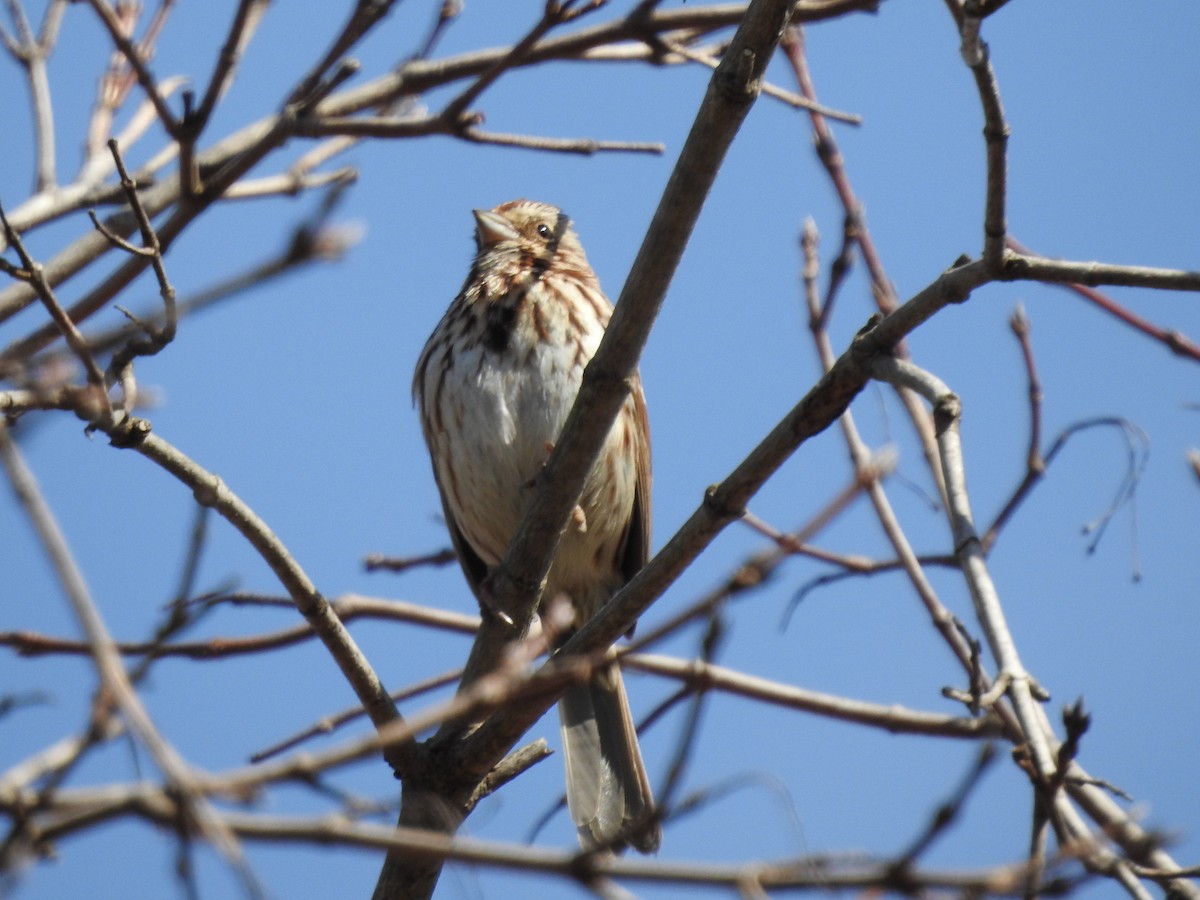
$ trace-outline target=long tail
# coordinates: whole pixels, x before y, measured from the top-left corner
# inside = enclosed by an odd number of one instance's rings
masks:
[[[584,849],[607,844],[619,850],[627,844],[642,853],[657,852],[661,842],[661,825],[652,817],[653,799],[619,668],[614,664],[597,672],[590,683],[571,688],[559,701],[565,762],[568,806]]]

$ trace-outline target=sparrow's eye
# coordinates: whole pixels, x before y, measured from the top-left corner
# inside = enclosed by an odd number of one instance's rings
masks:
[[[551,228],[545,224],[539,224],[536,229],[538,235],[545,240],[550,240],[553,234]]]

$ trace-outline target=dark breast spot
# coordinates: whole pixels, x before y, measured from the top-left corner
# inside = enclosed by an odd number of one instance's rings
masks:
[[[509,281],[505,291],[490,299],[485,308],[483,326],[483,344],[489,350],[499,354],[508,350],[518,317],[526,315],[528,296],[531,282],[523,283],[514,278]]]
[[[495,303],[488,307],[486,315],[484,337],[484,344],[488,349],[498,353],[505,351],[508,347],[511,337],[516,317],[516,307],[504,303]]]

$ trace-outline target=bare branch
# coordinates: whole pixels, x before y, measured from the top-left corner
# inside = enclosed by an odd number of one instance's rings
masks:
[[[310,137],[341,136],[387,138],[405,138],[434,135],[454,136],[472,143],[520,147],[530,149],[588,155],[608,151],[662,154],[666,148],[660,143],[613,141],[590,139],[568,139],[487,132],[474,126],[475,119],[452,118],[443,115],[415,118],[373,117],[344,117],[308,118],[297,125],[297,132]]]
[[[370,554],[363,561],[364,569],[368,572],[383,570],[398,573],[415,567],[430,566],[438,567],[448,565],[457,561],[456,554],[452,548],[448,547],[433,553],[412,557],[390,557],[380,554]]]
[[[0,426],[0,460],[54,567],[74,613],[87,637],[92,657],[104,689],[117,704],[130,728],[138,737],[184,803],[181,815],[196,826],[230,862],[253,895],[261,894],[255,878],[246,863],[236,838],[204,797],[197,791],[192,775],[183,759],[159,734],[133,687],[65,539],[48,505],[44,502],[35,480],[5,427]]]
[[[968,798],[979,784],[984,774],[996,758],[995,747],[991,744],[985,744],[978,754],[974,764],[950,798],[939,806],[924,831],[901,856],[897,863],[897,869],[907,870],[931,847],[934,842],[954,821],[960,814]],[[1038,876],[1039,882],[1041,874],[1039,869]]]
[[[1010,132],[1004,113],[995,74],[990,61],[988,48],[980,34],[983,14],[979,0],[966,0],[961,7],[961,15],[956,16],[961,38],[961,56],[974,78],[985,120],[984,133],[987,151],[987,180],[984,228],[983,258],[991,267],[999,267],[1003,260],[1007,235],[1006,207],[1007,199],[1007,143]]]
[[[665,145],[655,142],[640,142],[612,141],[589,139],[567,139],[488,132],[474,127],[466,127],[461,130],[460,134],[462,138],[472,143],[517,147],[546,151],[572,153],[583,155],[593,155],[600,152],[627,152],[660,155],[665,152]]]
[[[20,236],[10,222],[0,206],[0,221],[6,241],[17,253],[23,268],[18,270],[8,266],[3,267],[11,276],[32,286],[37,296],[43,303],[54,325],[65,338],[68,345],[83,367],[92,391],[92,402],[108,415],[113,413],[104,376],[74,322],[59,303],[46,277],[42,265],[33,259],[26,250]]]
[[[147,98],[153,105],[160,121],[167,133],[176,141],[181,140],[180,123],[171,111],[148,66],[149,52],[153,38],[139,46],[131,39],[133,20],[121,20],[119,14],[104,0],[87,0],[108,32],[111,39],[133,71]],[[155,34],[156,29],[152,29],[151,35]]]
[[[763,82],[762,92],[767,95],[797,109],[806,109],[828,118],[854,125],[862,125],[862,116],[837,110],[820,104],[804,96],[788,91],[768,82]],[[718,56],[693,49],[664,37],[659,39],[665,48],[685,59],[698,63],[714,71],[721,61]]]
[[[268,526],[216,476],[208,472],[180,451],[150,432],[149,423],[132,417],[108,433],[116,446],[130,448],[159,465],[191,489],[198,503],[215,510],[241,533],[271,567],[299,609],[324,643],[378,727],[397,720],[398,713],[378,677],[332,608]]]
[[[1103,311],[1167,346],[1175,354],[1189,358],[1194,361],[1200,361],[1200,346],[1180,332],[1158,326],[1139,316],[1106,295],[1082,282],[1075,283],[1056,277],[1048,280],[1059,282],[1062,287],[1084,298]],[[1029,259],[1047,260],[1027,248],[1014,238],[1008,237],[1007,247]],[[1197,275],[1197,273],[1173,273],[1179,280],[1185,280],[1187,275]],[[1074,264],[1085,267],[1085,271],[1091,271],[1096,264]],[[1141,269],[1148,274],[1156,270]],[[1180,289],[1196,290],[1194,286]]]
[[[56,42],[67,0],[51,0],[47,8],[39,34],[35,35],[20,0],[7,0],[7,5],[17,31],[16,39],[0,29],[0,35],[8,52],[26,71],[33,114],[36,154],[35,193],[52,189],[56,182],[56,156],[53,112],[47,68],[47,62]]]
[[[138,195],[137,184],[128,174],[116,141],[111,139],[109,145],[120,180],[137,223],[142,240],[142,247],[131,250],[134,256],[144,255],[149,259],[154,271],[163,303],[161,328],[141,325],[142,335],[130,338],[112,357],[109,370],[122,385],[125,396],[125,409],[132,410],[136,404],[136,391],[133,380],[132,363],[136,357],[156,355],[175,338],[177,322],[175,291],[168,278],[162,256],[163,248]]]
[[[218,56],[202,100],[188,125],[194,130],[190,138],[194,141],[207,124],[217,104],[231,85],[242,57],[266,11],[269,0],[240,0],[237,10],[231,22],[229,32]]]
[[[601,5],[593,0],[561,0],[561,2],[546,2],[542,16],[536,24],[500,58],[479,75],[470,86],[447,104],[441,116],[448,122],[457,122],[462,119],[471,105],[506,71],[522,63],[536,44],[554,28],[588,12],[593,11]]]
[[[250,762],[259,763],[285,752],[314,737],[330,734],[337,729],[365,715],[365,711],[360,705],[325,717],[309,728],[274,744],[251,755]],[[397,703],[458,682],[462,675],[462,669],[456,669],[428,678],[391,694],[392,700]]]
[[[1095,262],[1080,262],[1027,255],[1009,250],[1005,253],[1000,280],[1029,280],[1052,284],[1059,283],[1084,286],[1115,285],[1195,292],[1200,290],[1200,271],[1175,270],[1140,266],[1128,266]]]
[[[896,308],[899,301],[867,224],[863,205],[856,195],[834,134],[823,114],[814,108],[809,110],[817,155],[832,183],[845,211],[844,244],[832,268],[826,302],[818,313],[816,306],[810,306],[810,324],[815,319],[820,328],[824,328],[831,316],[834,298],[851,260],[850,249],[851,241],[859,248],[871,279],[873,298],[879,310],[886,315]],[[943,504],[945,497],[931,419],[912,392],[899,388],[897,394],[921,444],[924,457]],[[794,25],[788,29],[781,46],[791,65],[801,94],[815,104],[817,96],[807,61],[802,30]],[[907,345],[901,342],[893,352],[904,358],[908,357]]]
[[[693,689],[715,690],[770,704],[882,729],[892,733],[921,734],[970,739],[997,737],[1002,733],[997,722],[989,718],[961,718],[911,710],[895,705],[886,706],[836,696],[776,682],[696,660],[686,660],[648,654],[622,654],[621,661],[624,667],[679,680]]]
[[[692,885],[742,890],[751,884],[763,889],[795,889],[860,891],[869,890],[903,893],[943,891],[974,896],[1021,897],[1028,890],[1062,891],[1070,883],[1054,881],[1032,887],[1023,863],[974,871],[916,870],[897,873],[892,862],[822,856],[789,858],[742,865],[695,860],[637,860],[611,856],[589,859],[583,878],[613,878],[650,884]],[[579,853],[477,839],[455,838],[424,830],[350,822],[344,817],[305,818],[231,812],[223,814],[230,828],[242,839],[397,850],[415,858],[447,860],[506,869],[581,878]],[[93,821],[134,814],[169,826],[174,822],[175,804],[165,793],[136,787],[122,796],[97,801],[85,814]],[[75,829],[77,822],[65,816],[41,829],[45,839],[60,838]]]
[[[1200,272],[1041,257],[1007,235],[1007,119],[981,30],[1006,0],[945,0],[978,96],[985,134],[983,245],[979,260],[964,257],[903,304],[884,267],[829,120],[857,118],[819,104],[799,24],[873,9],[877,0],[813,0],[667,6],[657,0],[612,7],[601,0],[546,0],[539,21],[515,43],[431,58],[461,8],[457,0],[435,3],[383,76],[362,77],[349,54],[387,16],[395,0],[358,0],[317,61],[291,59],[301,73],[261,117],[215,135],[209,130],[237,111],[219,112],[266,10],[267,0],[238,0],[216,26],[206,79],[170,113],[183,78],[156,80],[149,64],[175,0],[160,0],[144,22],[141,3],[87,0],[114,51],[87,128],[83,162],[73,182],[58,185],[53,135],[81,132],[82,123],[55,122],[46,70],[69,0],[48,0],[37,30],[19,0],[0,0],[8,14],[0,39],[28,82],[37,184],[3,222],[0,319],[11,331],[0,359],[0,455],[81,624],[82,639],[41,623],[0,633],[0,647],[75,669],[88,656],[102,685],[81,722],[0,773],[0,870],[13,871],[63,838],[127,816],[153,822],[168,833],[184,893],[197,894],[197,841],[210,841],[232,860],[252,896],[259,887],[239,856],[243,839],[388,850],[377,897],[427,896],[446,861],[568,878],[597,897],[626,897],[634,883],[715,886],[757,899],[777,888],[1032,897],[1072,892],[1085,879],[1101,876],[1140,900],[1159,886],[1174,897],[1200,898],[1195,872],[1166,853],[1167,835],[1143,826],[1128,795],[1079,765],[1088,718],[1080,702],[1051,724],[1044,691],[1025,668],[988,569],[988,553],[1073,436],[1093,427],[1117,428],[1125,461],[1104,510],[1084,527],[1089,553],[1136,492],[1146,461],[1147,434],[1115,415],[1075,422],[1043,446],[1043,387],[1024,309],[1013,315],[1028,397],[1024,472],[991,528],[979,536],[966,487],[956,394],[910,358],[905,339],[982,286],[1022,280],[1063,287],[1176,354],[1200,362],[1200,345],[1095,289],[1099,284],[1200,292]],[[330,161],[366,140],[430,136],[558,153],[663,152],[660,144],[488,132],[477,106],[499,82],[553,61],[593,70],[599,62],[636,62],[647,68],[700,64],[716,72],[587,382],[499,576],[498,604],[507,618],[453,614],[429,605],[351,595],[328,600],[263,520],[217,477],[152,432],[138,407],[135,358],[167,347],[179,319],[313,261],[338,258],[359,238],[360,226],[331,222],[331,212],[359,172]],[[710,783],[690,771],[711,699],[778,717],[813,715],[922,740],[1005,740],[1032,793],[1028,860],[969,872],[937,872],[919,864],[955,821],[984,770],[982,760],[894,857],[829,855],[713,865],[688,859],[638,861],[459,838],[454,833],[479,802],[512,781],[550,752],[540,739],[513,752],[526,730],[562,693],[613,661],[656,677],[646,728],[678,727],[660,809],[673,823],[702,812],[758,775]],[[816,223],[805,221],[801,238],[804,310],[823,377],[793,389],[796,404],[703,499],[646,568],[552,654],[553,606],[530,628],[557,532],[617,408],[729,140],[759,92],[808,111],[820,161],[842,206],[825,278]],[[927,696],[951,698],[955,715],[857,700],[716,664],[728,606],[778,582],[781,569],[795,554],[824,562],[823,572],[802,571],[798,596],[837,579],[901,572],[922,606],[912,608],[956,658],[963,675],[929,682]],[[114,642],[17,444],[66,411],[169,472],[195,496],[195,512],[167,606],[128,641]],[[193,769],[147,716],[134,687],[166,657],[217,661],[295,646],[316,637],[359,700],[334,713],[310,712],[247,765],[216,772]],[[277,250],[240,272],[213,271],[211,286],[177,303],[162,260],[174,241],[219,203],[295,195],[328,185],[316,210]],[[949,519],[949,536],[930,541],[893,502],[895,449],[867,446],[849,406],[871,379],[895,384]],[[417,658],[400,660],[407,686],[389,694],[347,628],[355,619],[379,622],[406,641],[448,631],[476,638],[467,669],[410,671]],[[836,421],[851,467],[802,492],[802,527],[788,532],[758,493],[792,455]],[[231,592],[234,581],[196,596],[213,509],[273,568],[283,593]],[[705,590],[643,620],[636,642],[610,647],[735,520],[754,533],[755,548]],[[361,821],[396,808],[341,788],[344,766],[383,756],[403,779],[399,829]],[[121,737],[151,756],[157,771],[99,785],[86,783],[99,749]],[[854,526],[848,548],[816,546],[813,536],[856,504],[868,498],[883,538]],[[326,817],[275,818],[256,804],[299,784],[310,804],[334,805]],[[879,312],[849,341],[855,323],[840,321],[860,283],[846,277],[860,259]],[[708,627],[694,660],[639,653],[707,617]],[[961,622],[938,594],[953,565],[970,591],[979,624]],[[257,612],[252,632],[184,634],[212,615],[241,616],[245,606]],[[780,30],[796,93],[764,82]],[[452,552],[402,560],[367,560],[368,569],[446,564]],[[160,298],[141,307],[125,296],[153,268]],[[135,310],[119,328],[88,326],[116,301]],[[0,698],[1,717],[35,695],[15,688]],[[41,263],[28,251],[37,240],[59,247]],[[273,627],[257,624],[272,608],[292,618]],[[117,115],[125,123],[117,146],[107,147]],[[333,736],[314,751],[304,743],[317,735]],[[1200,450],[1188,463],[1200,477]]]
[[[875,361],[873,371],[882,380],[897,381],[918,392],[933,406],[949,502],[948,511],[955,549],[972,597],[977,615],[1021,724],[1023,736],[1032,749],[1036,778],[1045,785],[1052,779],[1056,770],[1051,739],[1040,727],[1035,710],[1036,683],[1021,662],[982,551],[982,545],[975,530],[967,492],[958,427],[961,410],[959,398],[934,376],[903,360],[881,357]]]

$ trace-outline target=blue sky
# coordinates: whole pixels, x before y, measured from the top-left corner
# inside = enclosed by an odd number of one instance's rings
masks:
[[[344,159],[360,172],[338,218],[363,229],[364,239],[340,263],[306,269],[184,324],[173,347],[137,370],[161,404],[148,413],[156,432],[220,476],[268,522],[327,596],[356,591],[469,612],[474,603],[457,569],[367,576],[360,561],[369,552],[416,554],[445,546],[438,500],[409,396],[410,374],[425,338],[460,285],[471,255],[471,210],[525,195],[555,203],[571,214],[602,284],[616,298],[709,79],[706,69],[560,63],[509,74],[479,102],[491,130],[665,142],[666,156],[603,155],[584,158],[471,146],[440,138],[360,144]],[[1197,862],[1200,728],[1194,692],[1200,490],[1183,457],[1200,439],[1196,367],[1057,289],[1019,283],[989,286],[912,336],[913,357],[962,396],[967,477],[979,521],[993,517],[1021,476],[1028,428],[1023,366],[1006,322],[1018,302],[1028,311],[1045,394],[1045,437],[1090,416],[1125,416],[1148,434],[1151,450],[1134,509],[1122,508],[1093,554],[1080,528],[1108,507],[1124,472],[1126,448],[1115,430],[1092,430],[1072,440],[995,548],[990,565],[1025,664],[1052,693],[1050,716],[1082,694],[1094,718],[1080,761],[1134,796],[1144,823],[1175,836],[1180,863]],[[1199,10],[1158,1],[1130,10],[1066,0],[1040,4],[1016,0],[984,24],[1011,127],[1009,221],[1013,236],[1046,255],[1196,269],[1200,205],[1195,148],[1200,138]],[[655,449],[655,546],[661,545],[819,375],[801,304],[797,234],[806,215],[818,222],[826,266],[838,247],[842,211],[812,152],[807,117],[765,98],[752,111],[709,198],[642,360]],[[864,116],[862,127],[835,126],[851,177],[897,293],[906,299],[981,242],[984,152],[977,98],[942,3],[888,1],[879,12],[808,28],[809,61],[823,102]],[[712,697],[686,787],[697,791],[740,777],[745,785],[666,829],[662,859],[730,860],[852,850],[888,856],[904,848],[973,763],[973,745],[885,734]],[[732,606],[718,662],[750,673],[851,697],[953,714],[939,689],[965,680],[900,577],[845,582],[810,594],[783,630],[780,620],[796,591],[827,568],[796,558],[767,587]],[[70,415],[27,419],[21,442],[115,636],[147,636],[174,588],[194,505],[187,490],[143,459],[88,438]],[[352,702],[352,694],[316,643],[251,660],[160,663],[142,693],[158,725],[192,763],[216,771]],[[16,898],[65,897],[86,881],[93,898],[170,896],[174,848],[169,839],[132,820],[68,842],[20,878]],[[215,139],[270,112],[341,22],[340,4],[273,4],[210,134]],[[183,296],[272,253],[318,198],[233,203],[202,218],[170,249],[168,271]],[[84,660],[23,660],[0,649],[2,691],[47,691],[54,700],[0,720],[0,770],[82,724],[93,674]],[[927,862],[945,868],[1020,860],[1029,837],[1029,787],[1003,754]],[[0,494],[0,629],[74,635],[70,613],[12,498]],[[901,462],[888,493],[919,552],[949,552],[945,521],[927,502],[928,477],[893,399],[872,387],[852,407],[864,436],[875,448],[894,442]],[[275,896],[366,896],[379,867],[375,855],[358,850],[249,846],[250,859]],[[71,6],[51,68],[63,179],[70,178],[105,48],[87,8]],[[800,526],[851,478],[842,438],[834,429],[804,447],[750,504],[754,513],[782,529]],[[392,689],[461,664],[469,643],[391,623],[356,623],[351,631]],[[520,840],[561,792],[561,763],[554,757],[478,808],[464,834]],[[213,4],[179,3],[153,62],[156,75],[188,74],[202,84],[225,27]],[[26,196],[32,175],[23,81],[12,64],[0,68],[0,105],[11,125],[0,132],[0,198],[9,209]],[[444,55],[514,41],[536,20],[541,3],[469,4],[439,49]],[[269,570],[230,527],[214,519],[199,584],[280,593]],[[649,626],[720,582],[762,539],[734,524],[648,615]],[[409,2],[394,13],[357,53],[369,78],[413,50],[434,4]],[[458,866],[444,874],[438,897],[580,896],[578,889]],[[1113,288],[1111,295],[1147,318],[1200,338],[1200,311],[1193,296]],[[819,539],[838,552],[887,555],[879,527],[861,502]],[[254,634],[295,624],[294,613],[228,608],[209,618],[195,637]],[[831,333],[839,351],[872,311],[859,269],[842,292]],[[72,785],[133,778],[129,747],[117,744],[88,759]],[[661,783],[683,724],[676,713],[643,738],[652,778]],[[397,789],[381,763],[340,772],[338,783],[367,796],[390,797]],[[82,215],[31,236],[30,248],[45,258],[89,226]],[[931,577],[947,605],[978,632],[961,578],[936,570]],[[201,896],[229,896],[235,883],[212,853],[199,854]],[[651,710],[675,686],[631,675],[634,709]],[[328,809],[297,788],[273,794],[266,811]],[[72,301],[112,269],[108,260],[63,291]],[[694,656],[701,635],[689,630],[657,649]],[[4,346],[39,320],[33,309],[0,328]],[[573,832],[561,813],[540,839],[568,848]],[[140,280],[121,303],[152,309],[154,285]],[[276,172],[309,145],[297,142],[257,172]],[[557,725],[548,717],[533,732],[557,743]],[[157,134],[129,154],[135,163],[159,145]],[[777,62],[771,77],[791,89],[789,72]],[[1097,884],[1085,896],[1114,896],[1114,885]]]

